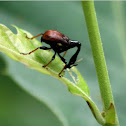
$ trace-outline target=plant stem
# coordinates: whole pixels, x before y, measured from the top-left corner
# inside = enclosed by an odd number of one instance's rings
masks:
[[[86,23],[89,36],[91,47],[93,55],[96,71],[99,84],[100,90],[103,106],[103,111],[107,111],[111,103],[113,103],[114,106],[114,102],[111,89],[108,73],[105,60],[102,44],[99,30],[97,20],[94,6],[94,2],[92,1],[83,1],[82,3],[85,16]],[[117,118],[117,114],[116,117],[116,122],[115,126],[119,126],[118,120]],[[103,125],[106,126],[112,126],[110,125]]]

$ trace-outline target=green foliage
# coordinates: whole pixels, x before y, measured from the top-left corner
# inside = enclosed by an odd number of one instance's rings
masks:
[[[33,57],[32,55],[26,56],[20,54],[21,50],[26,51],[28,52],[40,46],[40,44],[37,40],[33,40],[33,43],[31,43],[31,41],[26,38],[26,34],[31,37],[30,33],[29,33],[20,29],[16,27],[17,31],[17,35],[16,35],[10,31],[7,27],[1,24],[0,27],[0,50],[13,59],[17,61],[21,62],[27,66],[38,71],[48,75],[51,75],[56,78],[60,80],[65,83],[71,93],[82,97],[85,99],[89,106],[94,116],[99,123],[104,124],[105,122],[105,121],[100,113],[98,109],[94,103],[89,96],[89,91],[87,86],[81,75],[77,69],[76,68],[72,68],[73,70],[77,75],[77,80],[74,81],[76,82],[75,84],[68,80],[67,78],[63,77],[58,77],[59,70],[62,70],[61,65],[56,65],[58,64],[62,64],[60,60],[61,59],[56,58],[55,65],[52,66],[54,67],[49,67],[49,69],[42,68],[41,66],[45,64],[47,59],[46,57],[52,57],[51,52],[45,51],[43,49],[41,53],[39,50],[37,55],[36,53]],[[74,75],[70,75],[74,78],[76,78],[72,76]],[[108,112],[109,114],[111,113],[109,112]],[[45,56],[40,56],[43,55]],[[105,117],[106,119],[106,116]],[[107,119],[108,121],[108,118]]]
[[[36,71],[28,68],[24,65],[14,61],[9,58],[4,54],[0,53],[0,93],[0,97],[1,101],[0,106],[0,125],[5,126],[15,126],[19,125],[24,126],[37,126],[42,125],[46,126],[51,125],[59,126],[62,125],[66,126],[70,125],[74,126],[78,125],[81,126],[85,125],[88,126],[99,126],[99,125],[94,118],[91,113],[87,105],[82,99],[81,97],[76,97],[72,95],[67,91],[65,86],[60,81],[55,79],[51,77]],[[77,67],[81,73],[85,78],[87,83],[90,88],[90,96],[102,111],[100,95],[97,83],[96,75],[93,62],[92,54],[90,48],[86,27],[84,21],[83,14],[80,2],[0,2],[0,6],[1,10],[0,15],[0,23],[4,24],[10,28],[14,31],[16,30],[9,25],[14,24],[19,27],[25,29],[35,35],[39,33],[43,32],[49,29],[55,29],[63,33],[71,38],[71,39],[80,41],[82,44],[82,48],[78,58],[83,58],[83,61],[79,63]],[[116,29],[116,21],[120,27],[118,19],[119,14],[114,13],[117,17],[115,23],[115,18],[113,18],[112,10],[111,6],[112,2],[95,2],[96,11],[102,39],[109,75],[114,96],[115,104],[120,121],[120,125],[125,125],[125,108],[126,104],[124,99],[126,86],[125,83],[125,71],[123,62],[122,57],[126,57],[121,53],[122,48],[120,47],[125,47],[125,45],[120,46],[121,42],[125,42],[123,38],[124,37],[120,37],[119,33],[126,33],[119,27]],[[51,64],[49,69],[52,73],[55,71],[58,73],[56,66],[52,72],[51,68],[56,64]],[[73,81],[66,70],[65,77],[66,77]],[[28,44],[34,44],[36,40],[29,41],[28,39]],[[51,59],[52,53],[47,51],[45,51],[50,54],[47,59]],[[38,59],[41,60],[40,65],[40,69],[42,70],[41,64],[42,66],[43,59]],[[44,72],[49,75],[49,71],[43,69],[43,73]],[[27,40],[23,33],[23,38],[27,44]],[[71,54],[68,52],[67,58],[70,58]],[[125,7],[125,1],[121,4]],[[119,12],[117,6],[115,11]],[[16,60],[11,54],[10,52],[10,56]],[[38,105],[33,105],[35,101]],[[62,61],[61,63],[61,69],[63,66]],[[27,56],[22,56],[22,58],[26,58]],[[31,56],[38,54],[37,52]],[[19,88],[21,89],[21,93],[19,92]],[[46,105],[46,109],[42,106]],[[126,22],[123,22],[124,27]],[[26,51],[21,50],[22,53]],[[30,95],[34,97],[29,98]],[[125,18],[124,14],[123,16],[124,20]],[[5,74],[8,74],[7,78]],[[78,84],[82,88],[82,86]],[[40,108],[39,110],[36,108]]]
[[[87,86],[81,75],[77,69],[73,68],[73,70],[77,75],[77,83],[74,84],[65,78],[63,77],[58,77],[58,74],[61,70],[63,66],[62,62],[57,56],[53,63],[52,64],[52,66],[48,68],[47,69],[42,67],[43,65],[48,63],[47,57],[51,57],[52,55],[52,53],[48,51],[40,50],[36,51],[37,53],[26,56],[19,54],[22,52],[28,52],[35,49],[36,48],[41,46],[41,45],[37,40],[33,40],[32,42],[26,38],[26,33],[29,37],[31,35],[27,32],[26,31],[24,32],[20,29],[16,27],[17,31],[18,31],[17,35],[16,35],[10,31],[7,27],[1,24],[0,27],[0,50],[6,54],[13,59],[17,61],[21,62],[27,66],[38,71],[43,73],[46,74],[54,76],[56,78],[57,78],[65,83],[68,87],[70,91],[74,94],[81,95],[79,92],[83,92],[84,96],[87,97],[89,96],[89,91]],[[58,64],[60,65],[57,65]]]
[[[17,61],[21,62],[27,66],[38,71],[52,76],[60,80],[65,83],[71,93],[82,97],[90,104],[90,108],[92,111],[95,117],[101,124],[104,123],[104,119],[102,119],[102,117],[99,111],[96,106],[93,102],[89,96],[89,91],[87,86],[84,80],[79,72],[76,68],[72,68],[73,70],[77,75],[77,80],[74,80],[78,83],[73,83],[66,78],[64,77],[58,77],[59,70],[61,70],[62,69],[60,64],[62,64],[60,60],[61,59],[56,58],[55,65],[52,66],[54,67],[49,67],[49,69],[42,68],[42,64],[43,66],[46,60],[47,62],[47,57],[51,57],[51,52],[46,51],[42,50],[42,52],[38,51],[38,54],[34,55],[25,56],[20,54],[21,51],[28,51],[28,52],[40,46],[40,44],[37,40],[33,40],[33,45],[26,37],[26,33],[29,37],[30,34],[29,33],[20,29],[16,27],[17,31],[17,35],[16,35],[10,31],[7,27],[1,24],[0,27],[0,50],[13,59]],[[45,56],[40,56],[43,55]],[[60,65],[57,65],[58,64]]]

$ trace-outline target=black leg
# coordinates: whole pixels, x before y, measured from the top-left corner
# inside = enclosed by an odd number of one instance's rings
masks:
[[[65,59],[58,53],[58,54],[60,58],[65,64],[65,65],[61,71],[58,75],[60,77],[61,77],[61,73],[65,70],[63,69],[66,69],[67,63]]]
[[[69,62],[66,67],[67,68],[71,68],[72,66],[76,66],[78,64],[75,64],[77,57],[80,51],[81,45],[81,43],[77,42],[72,43],[70,44],[74,44],[72,45],[78,48],[74,55],[72,56]]]
[[[58,53],[59,56],[62,61],[66,64],[67,64],[66,60]]]
[[[37,48],[41,49],[46,50],[52,49],[51,48],[51,47],[42,46]]]
[[[43,66],[44,68],[48,66],[55,58],[56,52],[55,53],[52,58],[51,61],[50,61],[45,65]]]

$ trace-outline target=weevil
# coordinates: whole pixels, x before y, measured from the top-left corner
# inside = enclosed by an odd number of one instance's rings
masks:
[[[65,65],[61,71],[58,75],[60,77],[61,77],[61,73],[67,68],[69,68],[69,69],[74,66],[75,66],[79,65],[75,63],[78,55],[80,51],[81,47],[81,43],[77,41],[71,40],[66,36],[58,31],[54,30],[47,30],[44,34],[42,33],[32,37],[33,38],[28,38],[26,35],[27,39],[32,39],[42,35],[41,40],[41,42],[45,42],[47,44],[51,46],[49,47],[44,46],[38,47],[30,52],[28,53],[21,53],[19,54],[28,55],[34,52],[39,49],[48,50],[52,49],[54,50],[54,54],[51,59],[46,65],[43,66],[41,66],[45,68],[46,67],[55,59],[56,54],[58,54],[58,55],[62,61],[63,61]],[[68,63],[66,61],[64,57],[67,51],[68,50],[72,48],[75,48],[73,47],[77,47],[77,50],[76,51],[70,59]],[[61,53],[64,52],[64,54],[62,57],[60,53]]]

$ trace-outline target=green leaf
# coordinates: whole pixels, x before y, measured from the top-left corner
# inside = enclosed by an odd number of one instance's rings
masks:
[[[77,75],[78,79],[77,82],[77,86],[76,86],[71,82],[65,78],[63,77],[58,77],[58,73],[62,70],[64,64],[62,62],[57,56],[54,61],[49,65],[48,69],[46,69],[42,67],[43,65],[48,63],[51,58],[53,54],[51,51],[39,50],[29,55],[23,55],[19,54],[22,52],[25,53],[35,49],[36,48],[41,46],[40,42],[38,42],[35,38],[34,40],[30,40],[26,38],[26,33],[27,35],[27,36],[31,37],[31,34],[18,28],[19,27],[14,26],[17,30],[18,32],[16,36],[13,32],[12,32],[5,26],[1,24],[0,27],[0,51],[4,52],[6,54],[13,59],[17,61],[21,62],[27,66],[38,71],[43,73],[46,74],[53,76],[57,78],[65,83],[69,83],[72,84],[72,87],[78,87],[88,95],[89,95],[89,91],[87,86],[81,75],[77,69],[73,68],[73,70]],[[66,85],[69,87],[71,86]],[[76,89],[75,91],[77,92]]]
[[[58,73],[60,72],[64,65],[61,60],[57,57],[56,58],[49,66],[48,69],[43,68],[42,66],[47,63],[48,63],[53,54],[53,53],[49,51],[39,50],[38,50],[30,55],[26,55],[26,56],[19,54],[22,52],[29,52],[34,49],[41,46],[41,45],[36,39],[32,40],[28,40],[26,37],[26,33],[30,38],[31,36],[31,34],[18,28],[15,26],[18,32],[17,35],[16,35],[10,31],[7,27],[1,24],[0,27],[0,50],[5,53],[10,57],[15,60],[18,61],[22,62],[24,64],[29,67],[45,74],[51,75],[57,78],[65,83],[70,83],[71,85],[67,84],[68,87],[71,88],[70,90],[73,88],[75,89],[76,95],[77,93],[77,88],[80,88],[81,90],[85,92],[86,95],[89,95],[89,91],[87,86],[81,75],[77,69],[73,68],[73,70],[77,75],[78,79],[77,82],[77,86],[75,85],[71,82],[65,78],[63,76],[62,78],[58,77]],[[74,87],[78,87],[76,88]],[[71,87],[72,85],[72,88]]]
[[[77,74],[77,78],[76,83],[71,82],[71,81],[64,77],[58,77],[58,73],[60,72],[63,67],[63,63],[61,61],[57,56],[55,60],[48,68],[49,69],[42,68],[42,64],[43,65],[49,62],[50,61],[47,61],[53,54],[49,51],[39,50],[34,53],[30,55],[26,55],[26,56],[20,54],[21,52],[26,53],[31,51],[40,46],[42,45],[35,39],[33,40],[29,40],[27,39],[25,34],[27,34],[27,36],[31,37],[31,34],[18,28],[15,26],[18,32],[17,35],[16,35],[10,31],[7,27],[1,24],[0,27],[0,51],[4,52],[6,54],[13,59],[17,61],[21,62],[29,67],[45,74],[50,75],[58,79],[64,83],[68,88],[71,93],[82,97],[85,99],[89,106],[95,117],[98,121],[99,123],[104,124],[104,120],[100,112],[97,107],[94,103],[89,96],[89,90],[86,83],[77,69],[73,68],[72,70]],[[48,56],[48,59],[47,58]]]
[[[56,29],[60,31],[71,38],[71,39],[80,41],[82,43],[82,47],[80,52],[78,58],[83,58],[83,61],[79,63],[77,67],[85,79],[90,89],[90,96],[102,111],[102,106],[98,84],[96,77],[96,72],[94,68],[94,65],[88,37],[85,23],[84,22],[84,18],[80,1],[58,2],[59,1],[53,2],[46,1],[34,2],[36,1],[28,2],[5,2],[0,2],[1,13],[0,14],[1,19],[0,22],[4,24],[15,32],[15,29],[10,27],[10,24],[14,24],[20,27],[29,31],[34,35],[45,31],[49,29]],[[29,68],[24,65],[13,60],[0,52],[6,63],[6,67],[4,73],[8,74],[13,79],[17,82],[16,84],[21,88],[23,88],[24,94],[26,90],[28,94],[30,92],[32,93],[29,95],[35,96],[34,99],[41,99],[41,103],[47,104],[47,106],[51,106],[53,110],[58,109],[66,119],[69,126],[77,126],[75,125],[84,126],[100,126],[94,118],[87,105],[82,99],[81,97],[73,96],[66,90],[66,86],[64,85],[58,80]],[[120,125],[125,125],[125,115],[126,111],[125,109],[126,103],[124,99],[126,86],[126,77],[125,68],[123,61],[123,57],[125,57],[125,49],[123,53],[121,52],[125,46],[125,39],[121,35],[125,34],[121,26],[125,29],[125,10],[126,2],[117,2],[103,1],[105,2],[98,1],[100,2],[95,2],[95,6],[99,25],[100,29],[100,33],[102,37],[103,46],[105,53],[110,80],[115,102],[116,110],[118,114],[119,118]],[[118,22],[120,22],[120,14],[115,13],[116,18],[114,18],[113,11],[111,7],[113,3],[118,4],[122,3],[123,11],[122,15],[124,19],[122,24]],[[18,120],[20,125],[25,126],[24,117],[28,123],[31,119],[26,116],[24,116]],[[6,126],[16,125],[13,118],[9,123],[5,120]],[[120,13],[119,8],[114,6],[115,10]],[[0,118],[3,119],[3,115],[6,119],[11,117],[6,117],[4,113],[3,114]],[[67,56],[66,54],[66,58],[70,58],[69,51]],[[70,78],[67,71],[65,76]],[[3,80],[4,85],[9,82]],[[4,65],[0,62],[1,68]],[[123,41],[123,46],[120,45]],[[36,126],[39,126],[38,121]],[[35,123],[30,124],[33,126]],[[13,107],[17,110],[15,106]],[[4,90],[7,91],[7,89]],[[8,99],[5,100],[8,101]],[[48,115],[47,118],[48,121]],[[10,123],[13,122],[13,124]]]

